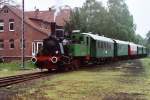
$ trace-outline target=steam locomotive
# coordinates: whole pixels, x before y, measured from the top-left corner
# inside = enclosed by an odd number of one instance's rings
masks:
[[[79,31],[75,31],[71,34],[67,36],[64,36],[63,32],[56,32],[55,29],[55,22],[53,25],[52,32],[51,36],[43,40],[43,48],[38,52],[36,56],[32,58],[32,62],[39,68],[42,69],[48,69],[49,71],[54,70],[65,70],[65,71],[69,70],[78,69],[81,65],[86,64],[92,63],[93,64],[99,64],[103,62],[116,61],[122,59],[133,59],[137,58],[146,57],[147,55],[147,48],[141,45],[125,41],[117,40],[97,35],[93,33],[80,33]]]

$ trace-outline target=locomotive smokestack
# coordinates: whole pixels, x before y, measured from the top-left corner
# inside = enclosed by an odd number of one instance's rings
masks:
[[[51,36],[54,36],[55,38],[56,34],[56,22],[51,22]]]
[[[56,18],[58,14],[60,11],[62,3],[62,0],[55,0],[56,5],[55,6],[54,18],[54,22],[51,23],[51,36],[57,37],[56,36]]]

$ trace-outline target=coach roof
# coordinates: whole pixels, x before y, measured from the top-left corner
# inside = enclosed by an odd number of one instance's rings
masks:
[[[128,46],[129,42],[128,41],[124,41],[112,39],[117,43],[120,44],[127,44]]]
[[[89,33],[81,33],[81,34],[89,36],[95,40],[100,41],[110,42],[114,43],[114,41],[110,38],[105,37],[96,35]]]
[[[145,46],[141,45],[137,44],[138,47],[143,47]]]

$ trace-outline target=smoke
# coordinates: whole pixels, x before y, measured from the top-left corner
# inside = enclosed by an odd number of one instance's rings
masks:
[[[56,18],[58,14],[60,11],[61,7],[63,4],[63,0],[55,0],[55,8],[56,10],[54,14],[54,23],[56,20]]]

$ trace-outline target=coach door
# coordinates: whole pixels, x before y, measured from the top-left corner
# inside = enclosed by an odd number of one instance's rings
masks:
[[[88,48],[87,49],[88,54],[90,54],[90,37],[86,36],[85,38],[86,44]]]
[[[32,42],[32,56],[35,56],[41,49],[43,45],[43,42]]]

